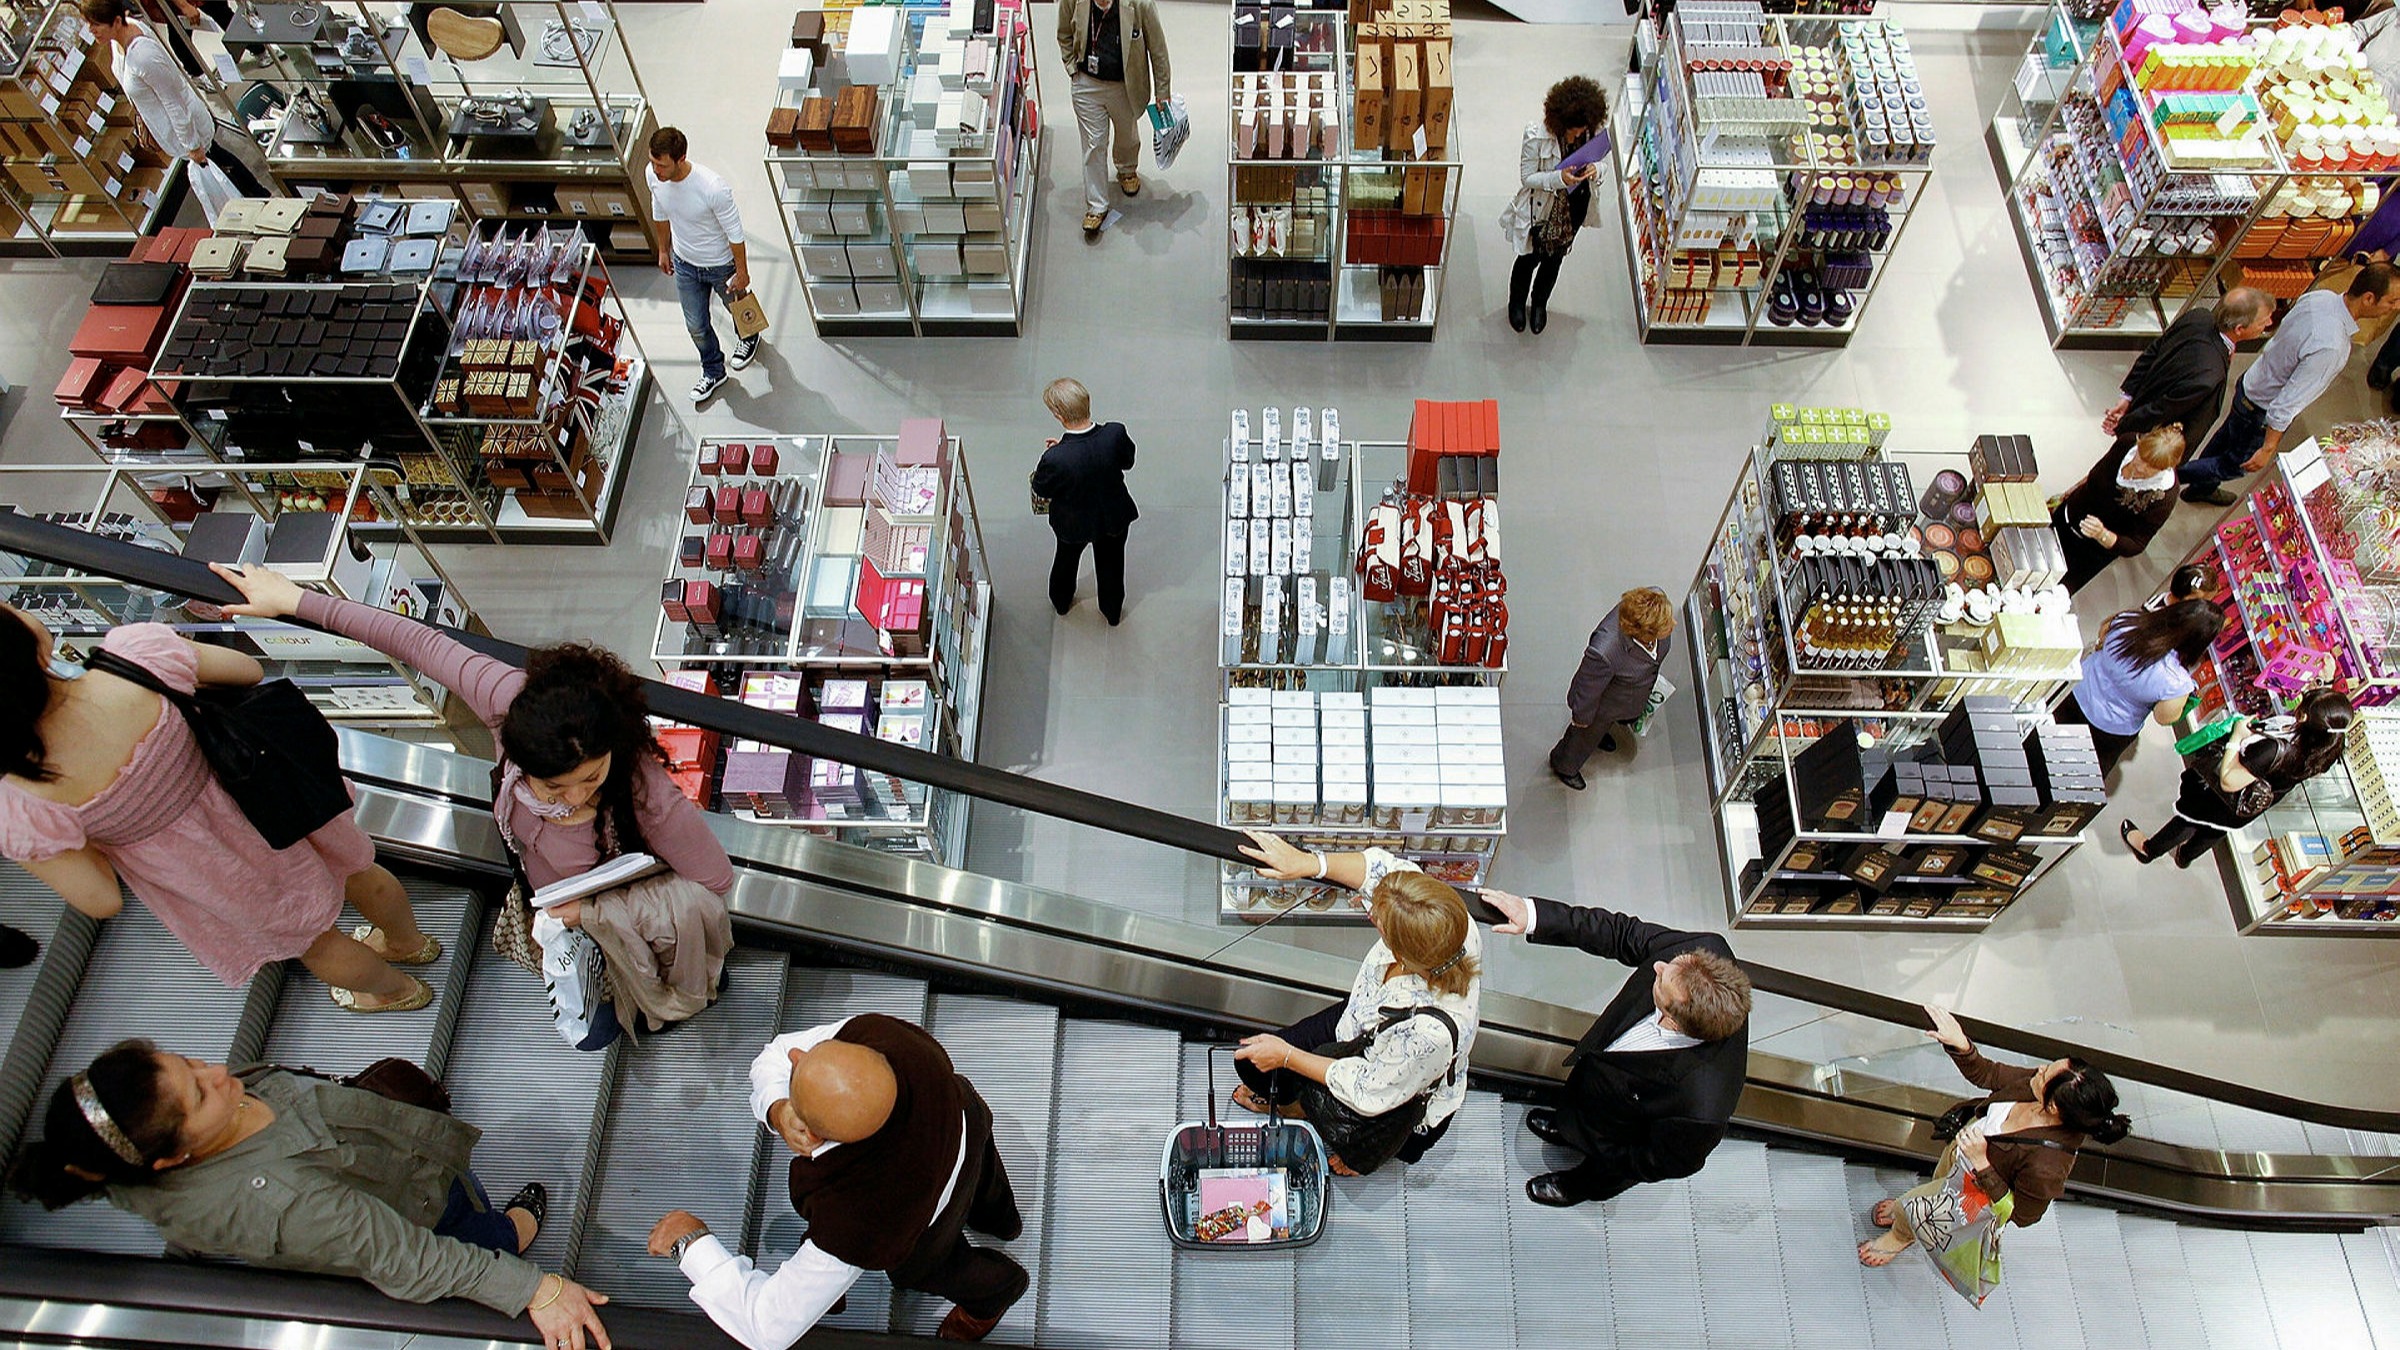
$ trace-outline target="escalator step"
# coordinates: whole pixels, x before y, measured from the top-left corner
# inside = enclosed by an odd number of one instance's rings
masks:
[[[0,863],[0,923],[22,930],[40,942],[46,955],[65,904],[55,891],[15,864]],[[31,965],[0,971],[0,1026],[12,1031],[18,1026],[42,963],[38,957]],[[128,901],[128,908],[138,905],[138,901]]]
[[[2210,1344],[2203,1319],[2194,1301],[2189,1296],[2159,1296],[2158,1291],[2188,1291],[2192,1278],[2177,1225],[2167,1220],[2120,1213],[2118,1227],[2135,1290],[2141,1291],[2139,1309],[2148,1344],[2161,1350],[2206,1347]]]
[[[958,1072],[972,1081],[992,1111],[994,1136],[1024,1221],[1024,1233],[1014,1242],[999,1245],[1031,1274],[1034,1283],[988,1338],[994,1344],[1030,1344],[1035,1337],[1044,1269],[1042,1255],[1054,1106],[1059,1096],[1057,1065],[1060,1018],[1055,1007],[990,997],[938,994],[931,1001],[928,1029],[942,1042]],[[951,1306],[944,1300],[904,1289],[895,1302],[894,1331],[930,1337]],[[976,1245],[992,1246],[991,1240],[975,1234]]]
[[[2211,1346],[2226,1350],[2235,1347],[2272,1347],[2281,1345],[2269,1314],[2250,1235],[2236,1231],[2180,1227],[2179,1232],[2188,1267],[2195,1275],[2190,1286]],[[2310,1350],[2314,1347],[2292,1346],[2288,1350]]]
[[[1492,1272],[1508,1270],[1511,1258],[1504,1149],[1508,1121],[1497,1095],[1472,1091],[1451,1121],[1447,1134],[1416,1166],[1390,1162],[1384,1170],[1401,1174],[1408,1241],[1409,1308],[1411,1344],[1426,1347],[1472,1344],[1490,1350],[1511,1350],[1516,1344],[1511,1281],[1492,1279]]]
[[[2400,1350],[2400,1272],[2395,1271],[2389,1228],[2339,1236],[2354,1288],[2375,1339],[2376,1350]]]
[[[922,1025],[926,1022],[929,991],[926,982],[883,973],[839,968],[796,967],[790,972],[780,1033],[803,1030],[863,1013],[879,1013]],[[779,1138],[769,1137],[762,1149],[756,1184],[762,1207],[761,1236],[755,1258],[762,1269],[773,1270],[798,1249],[806,1229],[789,1202],[787,1181],[790,1153]],[[828,1327],[887,1332],[892,1318],[892,1288],[883,1272],[865,1272],[849,1293],[844,1312],[822,1319]]]
[[[1767,1154],[1767,1183],[1775,1209],[1777,1257],[1781,1278],[1783,1304],[1789,1315],[1794,1345],[1806,1350],[1851,1350],[1872,1343],[1873,1333],[1866,1311],[1865,1279],[1882,1275],[1862,1268],[1855,1259],[1855,1245],[1864,1238],[1862,1217],[1853,1208],[1843,1164],[1839,1158],[1771,1148]]]
[[[2333,1350],[2337,1347],[2371,1347],[2372,1339],[2337,1235],[2326,1233],[2250,1233],[2271,1318],[2281,1344],[2313,1350]]]
[[[739,1234],[764,1130],[750,1114],[748,1068],[772,1034],[781,1007],[787,960],[780,952],[738,947],[727,960],[718,1005],[677,1027],[625,1048],[606,1123],[594,1202],[575,1278],[629,1305],[690,1311],[689,1282],[672,1263],[647,1255],[647,1236],[660,1215],[677,1208],[692,1211],[720,1233]]]
[[[228,1055],[245,998],[245,990],[227,988],[189,953],[140,902],[129,900],[121,914],[101,925],[87,969],[44,1078],[27,1137],[40,1134],[39,1120],[56,1086],[118,1040],[138,1036],[152,1037],[166,1051],[220,1062]],[[149,1224],[97,1200],[50,1214],[12,1199],[0,1203],[0,1239],[34,1245],[154,1256],[163,1250],[163,1241]]]
[[[1945,1319],[1944,1301],[1965,1304],[1914,1254],[1879,1270],[1860,1267],[1868,1324],[1875,1329],[1908,1327],[1910,1350],[1944,1350],[1952,1345]],[[1876,1201],[1898,1195],[1926,1179],[1923,1175],[1889,1168],[1873,1168],[1843,1164],[1853,1234],[1844,1246],[1855,1266],[1855,1246],[1872,1232],[1867,1217]],[[1846,1286],[1832,1302],[1839,1306],[1847,1302]],[[1806,1318],[1808,1309],[1796,1302],[1796,1316]]]
[[[1604,1235],[1603,1207],[1591,1204],[1560,1210],[1536,1205],[1525,1195],[1524,1182],[1560,1161],[1524,1129],[1525,1105],[1504,1103],[1507,1220],[1511,1250],[1507,1270],[1513,1290],[1546,1290],[1545,1296],[1515,1299],[1515,1336],[1519,1347],[1579,1346],[1604,1347],[1615,1345],[1608,1278],[1594,1278]]]
[[[1177,1350],[1291,1350],[1297,1343],[1295,1303],[1297,1255],[1290,1252],[1246,1253],[1173,1249],[1172,1346]],[[1206,1121],[1208,1113],[1207,1047],[1183,1045],[1180,1104],[1175,1123]],[[1224,1102],[1235,1081],[1228,1055],[1218,1054],[1217,1105],[1222,1123],[1249,1123],[1258,1118],[1229,1110]],[[1311,1250],[1319,1250],[1341,1239],[1330,1231]],[[1156,1149],[1144,1152],[1146,1165],[1157,1157]],[[1333,1219],[1342,1217],[1337,1198]]]
[[[444,1075],[456,1115],[484,1131],[474,1156],[476,1170],[495,1200],[503,1201],[526,1181],[541,1180],[550,1191],[549,1219],[526,1256],[549,1271],[563,1267],[581,1177],[591,1145],[593,1111],[605,1064],[603,1054],[578,1052],[558,1037],[541,979],[499,956],[488,941],[488,922],[466,945],[472,950],[467,985]]]
[[[1788,1337],[1792,1319],[1784,1303],[1782,1280],[1757,1278],[1760,1273],[1777,1270],[1777,1223],[1771,1201],[1767,1148],[1753,1141],[1727,1140],[1713,1150],[1703,1170],[1682,1184],[1691,1193],[1702,1290],[1702,1311],[1709,1344],[1779,1345]]]
[[[2045,1221],[2057,1229],[2082,1341],[2088,1345],[2115,1347],[2140,1346],[2147,1342],[2118,1216],[2114,1211],[2086,1205],[2060,1204],[2052,1206]]]
[[[1401,1165],[1390,1165],[1365,1178],[1332,1177],[1324,1237],[1295,1255],[1296,1343],[1307,1350],[1349,1346],[1359,1350],[1409,1344],[1411,1321],[1408,1236]]]
[[[1069,1020],[1062,1028],[1057,1087],[1062,1134],[1052,1155],[1058,1167],[1051,1189],[1038,1345],[1105,1350],[1166,1350],[1170,1307],[1157,1296],[1171,1278],[1170,1246],[1161,1234],[1157,1179],[1159,1149],[1176,1114],[1181,1046],[1174,1032],[1119,1022]]]
[[[1605,1228],[1598,1262],[1609,1280],[1616,1342],[1621,1348],[1707,1344],[1693,1199],[1689,1186],[1678,1181],[1638,1186],[1605,1202]]]
[[[268,1062],[313,1068],[326,1073],[349,1074],[385,1057],[399,1057],[421,1066],[427,1062],[439,1021],[439,998],[462,947],[473,941],[464,928],[475,908],[471,895],[455,886],[411,878],[406,882],[421,929],[442,941],[443,955],[432,966],[399,968],[433,986],[438,1002],[420,1011],[404,1014],[362,1015],[345,1011],[331,1001],[325,984],[296,961],[287,963],[285,982],[267,1042],[265,1058]],[[340,925],[346,933],[365,921],[346,907]]]

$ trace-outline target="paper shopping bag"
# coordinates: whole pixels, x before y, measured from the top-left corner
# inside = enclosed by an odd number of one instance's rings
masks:
[[[743,292],[729,297],[726,302],[733,319],[737,337],[746,340],[764,333],[770,327],[763,307],[753,292]]]

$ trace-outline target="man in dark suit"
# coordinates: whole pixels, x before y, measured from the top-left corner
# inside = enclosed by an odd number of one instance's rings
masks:
[[[1536,944],[1569,945],[1634,968],[1634,972],[1566,1060],[1570,1071],[1559,1108],[1530,1111],[1526,1124],[1539,1139],[1582,1155],[1578,1165],[1529,1179],[1526,1194],[1538,1204],[1561,1207],[1612,1198],[1636,1185],[1695,1175],[1723,1137],[1744,1086],[1751,985],[1718,935],[1677,931],[1612,911],[1523,898],[1486,888],[1480,894],[1510,919],[1493,931],[1522,934]]]
[[[2260,290],[2239,286],[2227,292],[2213,309],[2192,305],[2137,356],[2121,386],[2122,398],[2102,417],[2102,429],[2118,438],[2110,453],[2119,453],[2145,432],[2170,423],[2181,427],[2188,445],[2199,446],[2220,415],[2233,352],[2239,343],[2261,336],[2273,325],[2273,300]]]
[[[1120,622],[1124,597],[1124,549],[1129,527],[1140,514],[1125,484],[1125,472],[1134,466],[1135,446],[1121,423],[1093,424],[1088,390],[1078,380],[1063,378],[1052,381],[1044,391],[1044,403],[1061,424],[1064,435],[1051,439],[1032,476],[1031,491],[1037,502],[1044,503],[1058,544],[1048,588],[1055,611],[1063,616],[1073,607],[1080,557],[1087,546],[1093,553],[1100,609],[1111,627]]]

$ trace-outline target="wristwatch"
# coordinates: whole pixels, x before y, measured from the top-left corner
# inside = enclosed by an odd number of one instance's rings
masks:
[[[700,1238],[711,1234],[706,1225],[680,1236],[671,1246],[670,1259],[679,1264],[690,1245]]]

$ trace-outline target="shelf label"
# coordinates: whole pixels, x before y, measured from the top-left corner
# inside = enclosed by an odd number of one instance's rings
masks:
[[[1884,814],[1875,831],[1878,837],[1886,839],[1897,839],[1903,837],[1907,832],[1911,817],[1910,812],[1890,811]]]
[[[46,112],[54,116],[59,112],[60,101],[56,95],[45,95],[40,102]]]
[[[429,67],[426,58],[417,56],[404,57],[403,66],[406,77],[410,82],[422,85],[430,83]]]
[[[92,145],[88,138],[78,137],[73,143],[75,153],[79,158],[88,157],[92,149]]]
[[[97,113],[93,113],[86,118],[86,125],[89,130],[95,133],[101,132],[106,127],[106,121],[104,115]]]
[[[1415,129],[1412,135],[1414,158],[1421,161],[1428,157],[1428,142],[1425,127],[1420,123]]]
[[[230,55],[220,52],[212,56],[212,67],[219,80],[230,85],[240,82],[240,71]]]

